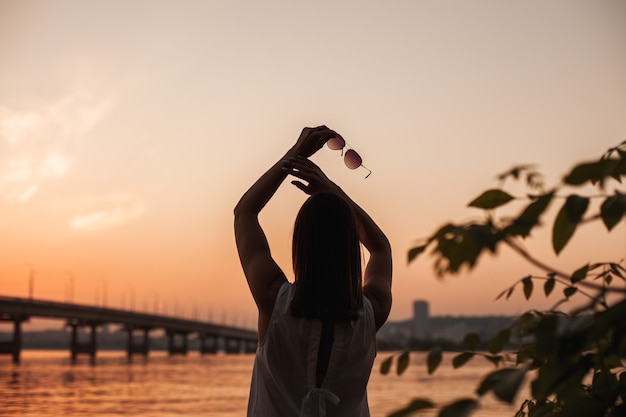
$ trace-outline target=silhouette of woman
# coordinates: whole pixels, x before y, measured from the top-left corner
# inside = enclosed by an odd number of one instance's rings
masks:
[[[234,210],[235,237],[240,259],[249,287],[258,309],[258,344],[252,377],[247,416],[265,417],[316,416],[369,416],[366,388],[376,353],[375,334],[387,319],[391,306],[392,259],[389,241],[370,216],[325,175],[320,168],[308,159],[329,140],[339,135],[324,125],[314,128],[304,128],[294,146],[255,182],[241,198]],[[291,183],[309,196],[298,213],[294,228],[292,250],[294,282],[290,282],[272,257],[269,246],[258,219],[258,215],[288,175],[296,177]],[[362,274],[361,243],[369,253],[369,258]]]

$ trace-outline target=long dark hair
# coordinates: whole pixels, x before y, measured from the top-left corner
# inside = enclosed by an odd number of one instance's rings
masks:
[[[295,316],[317,319],[348,320],[356,319],[363,302],[361,259],[361,248],[354,214],[348,203],[339,196],[329,193],[317,193],[308,198],[300,209],[295,222],[292,249],[292,258],[295,277],[295,292],[291,306],[291,313]]]

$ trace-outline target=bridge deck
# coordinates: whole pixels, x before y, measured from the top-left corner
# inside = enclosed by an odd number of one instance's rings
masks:
[[[192,333],[196,333],[202,342],[200,353],[215,353],[216,343],[206,345],[206,340],[221,338],[225,340],[225,348],[228,353],[240,352],[243,343],[245,351],[250,352],[252,343],[256,347],[257,333],[251,330],[188,319],[110,308],[59,302],[0,296],[0,319],[14,322],[14,340],[0,344],[0,354],[12,354],[14,362],[18,363],[21,347],[21,323],[31,318],[53,318],[65,320],[72,328],[70,347],[72,359],[79,353],[88,353],[94,361],[97,348],[96,327],[105,324],[119,324],[127,329],[129,339],[127,349],[129,357],[134,353],[148,354],[148,331],[155,329],[164,329],[169,336],[169,354],[187,353],[187,336]],[[86,344],[78,343],[76,329],[81,326],[91,327],[91,340]],[[133,330],[144,330],[144,342],[140,345],[134,344],[132,337]],[[174,335],[182,335],[183,340],[182,345],[177,346],[174,341]]]
[[[255,331],[212,323],[168,316],[95,306],[49,301],[7,297],[0,296],[0,318],[7,318],[21,317],[25,319],[33,317],[62,319],[81,324],[118,324],[130,328],[155,329],[159,328],[178,333],[190,333],[252,341],[257,340],[257,335]]]

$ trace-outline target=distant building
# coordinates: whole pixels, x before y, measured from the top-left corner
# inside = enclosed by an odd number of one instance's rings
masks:
[[[384,344],[399,346],[407,346],[416,341],[422,341],[444,340],[454,343],[461,343],[468,333],[475,333],[479,335],[480,339],[484,342],[493,336],[500,330],[511,324],[515,317],[507,316],[429,316],[429,302],[417,299],[413,304],[413,317],[402,321],[387,321],[378,332],[378,340]]]
[[[412,329],[411,336],[415,339],[425,340],[429,339],[431,335],[430,324],[429,309],[429,305],[427,301],[420,300],[413,302],[413,312]]]
[[[472,332],[476,333],[476,329],[471,329],[466,321],[457,318],[454,323],[451,323],[446,326],[439,326],[435,334],[435,338],[438,339],[447,340],[456,343],[460,343],[468,333]]]

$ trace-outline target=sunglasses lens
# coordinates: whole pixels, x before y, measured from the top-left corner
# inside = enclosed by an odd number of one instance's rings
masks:
[[[361,166],[362,162],[362,160],[358,153],[351,149],[347,150],[344,157],[344,161],[347,167],[351,169],[355,169]]]
[[[339,137],[335,137],[330,139],[327,141],[327,144],[330,149],[337,150],[343,149],[345,145],[345,141],[343,138]]]

